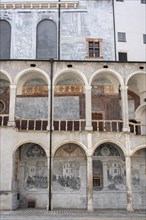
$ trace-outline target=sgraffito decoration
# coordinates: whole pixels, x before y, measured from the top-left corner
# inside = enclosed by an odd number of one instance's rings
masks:
[[[53,186],[55,191],[73,191],[80,190],[81,186],[81,163],[83,162],[84,158],[84,153],[81,148],[74,144],[67,144],[63,146],[56,152],[54,161],[53,166],[54,173],[53,176]]]
[[[25,166],[24,167],[24,182],[25,182],[24,186],[28,191],[39,189],[47,189],[48,187],[48,170],[47,165],[46,154],[43,148],[36,144],[31,144],[25,144],[26,148],[27,149],[23,148],[22,153],[22,158],[23,158],[21,167]]]

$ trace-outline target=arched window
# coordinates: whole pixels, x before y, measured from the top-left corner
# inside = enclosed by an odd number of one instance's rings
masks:
[[[8,22],[4,20],[0,20],[0,59],[10,59],[10,52],[11,36],[11,27],[9,23],[10,22]]]
[[[47,19],[40,21],[37,27],[37,34],[36,51],[36,58],[39,59],[43,59],[56,58],[57,56],[57,30],[55,22],[52,21],[48,19]]]

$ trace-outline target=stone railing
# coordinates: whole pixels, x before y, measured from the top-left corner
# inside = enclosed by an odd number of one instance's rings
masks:
[[[136,135],[146,135],[146,124],[137,123],[129,122],[130,132]]]
[[[85,130],[85,119],[80,119],[78,120],[55,120],[53,124],[54,126],[54,130],[61,131],[81,131]]]
[[[19,130],[23,130],[30,131],[28,130],[39,131],[43,131],[47,130],[48,122],[48,120],[46,119],[15,119],[15,127]],[[80,119],[78,120],[54,120],[53,123],[53,130],[56,131],[84,131],[85,129],[86,124],[85,119]],[[122,132],[123,124],[122,120],[92,120],[93,131],[102,132]],[[139,123],[137,123],[129,122],[130,132],[131,133],[135,135],[146,135],[146,125]],[[8,126],[8,122],[9,116],[8,114],[2,114],[4,115],[0,115],[0,125],[1,127]]]
[[[0,116],[0,126],[7,126],[9,118],[9,115],[7,114],[3,114],[1,115]]]
[[[123,122],[120,120],[92,120],[93,131],[108,132],[122,132]]]
[[[48,120],[42,119],[16,119],[15,121],[16,125],[15,125],[18,130],[24,130],[29,131],[27,130],[42,131],[47,130]]]

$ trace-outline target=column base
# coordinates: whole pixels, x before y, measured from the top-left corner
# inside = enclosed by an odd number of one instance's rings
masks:
[[[130,127],[123,127],[122,131],[125,132],[130,133]]]
[[[11,127],[15,127],[15,121],[8,121],[8,122],[7,126]]]
[[[50,125],[47,126],[47,131],[50,131]],[[52,126],[52,131],[54,131],[54,126]]]
[[[93,204],[88,204],[87,211],[93,211]]]
[[[127,206],[127,211],[130,212],[134,212],[134,210],[131,204],[130,204],[128,205]]]
[[[86,126],[85,129],[87,131],[93,131],[93,127],[91,126]]]

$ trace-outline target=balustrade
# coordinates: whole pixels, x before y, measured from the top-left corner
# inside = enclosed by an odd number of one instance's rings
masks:
[[[26,130],[26,131],[30,130],[39,131],[43,131],[47,130],[48,120],[46,119],[15,119],[15,127],[19,129],[17,130]],[[123,121],[121,120],[92,120],[93,131],[102,132],[122,132],[123,125]],[[80,119],[78,120],[54,120],[53,122],[54,130],[57,131],[83,131],[85,130],[86,124],[85,119]],[[146,135],[146,124],[137,123],[129,122],[130,132],[131,134],[138,135]],[[7,114],[3,114],[1,115],[0,116],[0,125],[1,127],[8,126],[9,115]]]
[[[0,126],[7,126],[9,118],[9,115],[7,114],[2,114],[4,115],[0,115]]]

